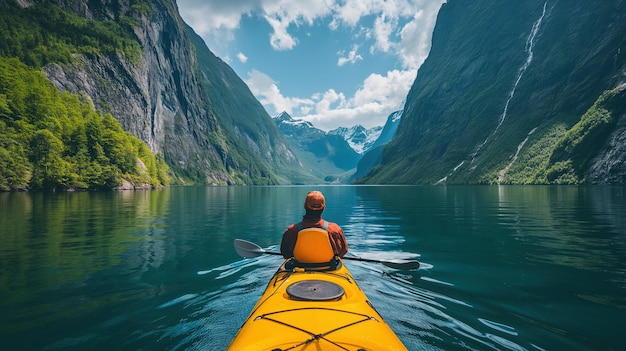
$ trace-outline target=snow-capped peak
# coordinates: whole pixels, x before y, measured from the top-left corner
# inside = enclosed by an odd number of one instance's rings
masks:
[[[328,131],[327,134],[340,136],[345,139],[348,143],[357,153],[362,154],[368,150],[375,142],[378,138],[383,128],[381,125],[373,128],[367,129],[361,125],[357,125],[352,127],[341,127]]]
[[[286,112],[283,112],[273,117],[272,117],[277,123],[285,125],[290,125],[298,127],[308,127],[312,128],[314,127],[312,123],[311,122],[299,119],[295,119],[292,117]]]

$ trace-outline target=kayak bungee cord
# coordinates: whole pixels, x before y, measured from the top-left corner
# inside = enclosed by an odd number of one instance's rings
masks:
[[[305,345],[320,339],[324,340],[344,350],[350,351],[348,349],[331,340],[327,339],[326,336],[332,333],[369,320],[378,321],[375,317],[370,316],[360,313],[353,312],[330,308],[314,307],[307,308],[297,308],[286,310],[277,311],[257,316],[254,321],[262,320],[261,319],[273,322],[305,333],[312,337],[285,349],[280,349],[280,351],[286,351],[294,349],[300,346]],[[364,318],[335,328],[325,332],[317,334],[294,325],[277,320],[268,316],[281,313],[301,311],[304,310],[325,310],[355,315]]]

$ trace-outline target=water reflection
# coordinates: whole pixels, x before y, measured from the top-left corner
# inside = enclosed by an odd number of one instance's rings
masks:
[[[619,344],[618,319],[626,317],[625,257],[624,253],[626,206],[623,195],[624,188],[584,187],[363,187],[356,190],[362,204],[368,204],[356,209],[350,220],[364,234],[361,247],[378,247],[393,256],[400,247],[404,251],[420,252],[429,270],[420,270],[420,277],[402,279],[414,286],[426,287],[421,296],[431,296],[438,304],[420,307],[416,318],[401,315],[408,310],[392,310],[392,320],[400,320],[402,325],[411,325],[405,333],[433,340],[432,344],[446,345],[442,349],[539,349],[574,343],[579,345],[573,349],[597,349]],[[589,328],[585,323],[576,323],[574,315],[581,312],[603,321],[603,328]],[[412,306],[405,298],[411,294],[405,291],[381,304],[388,307],[401,302],[403,306]],[[413,324],[414,319],[427,320],[425,330],[417,332],[423,323]],[[383,292],[391,290],[388,283],[375,296],[385,296]],[[411,346],[420,349],[421,341],[417,341]],[[428,310],[432,315],[421,315]]]
[[[76,299],[92,297],[82,296],[81,287],[88,283],[95,273],[112,268],[122,261],[121,255],[135,242],[146,240],[158,230],[158,218],[166,200],[167,192],[156,192],[144,196],[130,195],[125,192],[110,193],[84,193],[34,194],[20,193],[0,194],[1,209],[0,226],[2,230],[2,245],[0,257],[0,281],[2,296],[0,300],[0,310],[13,312],[2,319],[2,330],[23,330],[73,314],[78,308],[74,303]],[[55,304],[50,306],[50,287],[63,287],[63,293],[55,297]],[[149,248],[150,256],[154,257],[155,248]],[[134,271],[136,267],[125,266],[124,269]]]
[[[563,187],[327,186],[318,188],[326,194],[327,206],[324,217],[344,227],[352,254],[377,259],[412,258],[421,253],[422,267],[416,271],[396,271],[382,265],[351,261],[346,264],[365,293],[410,350],[517,350],[564,349],[585,350],[618,349],[624,342],[621,331],[626,314],[626,187]],[[167,349],[172,350],[225,349],[281,261],[272,255],[243,261],[232,249],[233,238],[243,238],[275,251],[286,226],[301,219],[304,196],[310,187],[187,187],[144,192],[34,194],[0,194],[0,339],[7,340],[10,349]]]
[[[587,188],[567,187],[544,187],[534,188],[532,192],[526,187],[499,187],[499,209],[501,221],[512,233],[514,238],[534,247],[527,249],[527,258],[531,261],[573,267],[584,270],[613,270],[624,260],[624,217],[626,201],[622,194],[622,188],[600,187]]]

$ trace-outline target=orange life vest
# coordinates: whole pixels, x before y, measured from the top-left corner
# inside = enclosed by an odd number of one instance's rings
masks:
[[[324,221],[323,228],[318,228],[314,227],[302,229],[302,223],[298,223],[298,229],[299,229],[293,253],[295,260],[304,263],[320,263],[332,261],[335,255],[332,245],[330,241],[329,234],[327,230],[328,226],[328,222]]]

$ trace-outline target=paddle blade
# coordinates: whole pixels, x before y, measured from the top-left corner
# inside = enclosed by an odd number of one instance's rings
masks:
[[[235,252],[236,250],[237,254],[245,258],[249,258],[256,257],[260,256],[266,253],[264,249],[252,242],[240,239],[235,239],[234,242]]]
[[[419,261],[413,260],[407,260],[403,261],[381,261],[382,264],[388,267],[399,270],[411,270],[418,269],[420,265]]]

